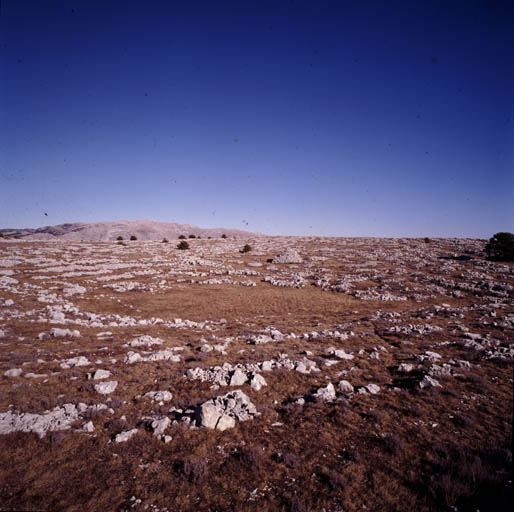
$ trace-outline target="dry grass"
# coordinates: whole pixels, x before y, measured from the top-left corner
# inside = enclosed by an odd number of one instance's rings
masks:
[[[455,330],[456,320],[472,330],[507,343],[513,331],[480,323],[484,313],[475,308],[466,310],[464,317],[420,317],[425,308],[443,303],[458,307],[489,303],[480,294],[457,298],[435,295],[418,302],[412,299],[402,302],[363,301],[345,293],[326,292],[310,285],[303,289],[276,288],[252,275],[258,286],[185,284],[176,281],[181,275],[167,275],[179,252],[162,243],[148,244],[136,242],[125,247],[103,244],[75,244],[99,259],[113,257],[102,249],[116,250],[118,260],[131,265],[159,256],[158,273],[131,278],[154,291],[113,292],[92,276],[66,278],[66,282],[86,286],[88,293],[68,298],[81,312],[172,320],[176,318],[213,322],[214,331],[158,325],[98,328],[56,324],[13,317],[5,318],[1,327],[8,333],[0,346],[1,369],[20,367],[24,372],[45,373],[47,378],[0,377],[0,410],[39,413],[67,403],[106,403],[113,411],[88,411],[70,431],[50,433],[41,440],[34,434],[13,433],[0,436],[0,497],[3,510],[144,510],[145,504],[158,510],[353,511],[449,510],[507,510],[512,466],[512,362],[489,360],[464,346]],[[268,385],[257,393],[246,384],[241,387],[262,415],[224,432],[175,426],[166,431],[173,438],[165,444],[144,426],[143,417],[164,417],[171,406],[188,408],[234,388],[211,389],[211,383],[184,379],[187,368],[243,363],[255,363],[287,353],[292,359],[302,359],[308,350],[322,372],[307,375],[284,369],[263,373]],[[406,287],[425,286],[413,259],[405,257],[401,265],[377,257],[378,250],[424,251],[437,251],[421,274],[426,277],[440,275],[441,261],[437,256],[453,253],[452,241],[353,240],[341,245],[337,239],[301,241],[306,263],[295,270],[316,273],[322,268],[336,277],[354,273],[365,261],[378,261],[377,274],[355,285],[363,291],[387,283],[390,292],[401,295]],[[276,271],[246,265],[275,257],[278,247],[293,242],[279,239],[268,243],[251,241],[253,250],[242,257],[239,244],[224,240],[193,240],[186,255],[195,254],[235,269],[254,268],[266,276]],[[411,373],[398,373],[398,363],[412,363],[414,356],[428,350],[439,352],[444,360],[470,360],[472,368],[459,368],[457,377],[439,378],[442,388],[420,390],[418,383],[431,364],[425,363]],[[163,348],[184,346],[181,362],[121,363],[128,350],[124,343],[144,333],[164,339]],[[294,401],[344,377],[357,388],[374,382],[382,389],[378,395],[358,395],[332,403],[308,401],[302,407]],[[291,338],[262,345],[247,345],[247,338],[270,326],[295,334],[337,328],[342,332],[355,332],[348,340]],[[57,244],[0,242],[4,257],[22,248],[25,255],[46,249],[59,262],[66,261],[63,247]],[[85,374],[93,368],[108,369],[119,385],[110,399],[97,394]],[[59,295],[65,286],[51,279],[36,281],[37,265],[27,263],[16,268],[19,287],[37,284]],[[392,325],[423,324],[440,325],[444,331],[423,336],[387,334]],[[44,310],[34,293],[20,294],[5,292],[1,299],[12,298],[21,311]],[[37,339],[54,326],[80,329],[80,339]],[[234,336],[225,354],[198,351],[202,336],[212,345]],[[328,346],[354,353],[354,359],[329,366]],[[455,280],[467,267],[483,273],[479,258],[469,261],[451,261]],[[140,396],[154,390],[171,390],[173,401],[162,405]],[[82,355],[94,363],[91,367],[60,368],[61,360]],[[140,432],[125,444],[112,443],[115,434],[138,426]],[[495,280],[513,283],[512,275],[487,270]],[[92,435],[74,430],[90,420],[96,428]],[[401,314],[397,322],[374,316],[379,311]],[[406,270],[403,285],[394,281],[395,269]],[[514,308],[507,303],[496,318],[506,317]],[[376,360],[369,356],[379,345],[386,348]],[[198,265],[186,270],[209,272],[209,267]],[[100,341],[99,331],[112,331],[112,336]],[[81,253],[70,248],[69,253],[78,259]],[[292,272],[281,266],[277,274]],[[163,278],[167,285],[162,289],[157,286]],[[328,258],[315,264],[317,256]],[[134,505],[133,495],[142,502]]]

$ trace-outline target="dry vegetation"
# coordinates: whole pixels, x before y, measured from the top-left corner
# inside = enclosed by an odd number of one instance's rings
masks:
[[[177,250],[175,243],[147,242],[37,242],[0,240],[0,508],[20,510],[96,510],[200,511],[249,510],[318,511],[507,510],[512,503],[512,458],[514,265],[487,261],[482,255],[485,242],[473,240],[258,238],[247,241],[253,250],[241,253],[241,241],[189,239],[190,250]],[[178,413],[240,388],[260,414],[223,431],[199,426]],[[72,422],[19,431],[27,417],[85,403]],[[187,377],[188,370],[206,370],[229,362],[227,387]],[[268,262],[289,247],[298,251],[302,263]],[[127,361],[130,351],[147,358],[166,350],[176,359]],[[248,370],[248,382],[230,387],[235,365]],[[145,334],[161,340],[161,345],[126,346]],[[156,401],[143,394],[169,390],[172,399]],[[96,385],[116,380],[115,391],[101,395]],[[256,391],[250,384],[255,373],[263,376],[267,385]],[[87,376],[100,368],[112,374],[101,381]],[[332,398],[317,391],[332,382],[336,392]],[[167,419],[171,420],[160,434],[151,421]],[[117,435],[137,429],[129,440],[116,443]],[[303,373],[299,364],[306,358],[315,370]],[[342,391],[337,383],[348,380],[355,392]],[[366,391],[372,383],[380,388],[376,395]],[[83,366],[68,360],[83,357]]]

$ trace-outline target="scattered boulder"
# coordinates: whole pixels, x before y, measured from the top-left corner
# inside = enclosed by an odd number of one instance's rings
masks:
[[[99,383],[94,386],[95,389],[98,393],[103,394],[108,394],[113,393],[119,383],[116,381],[107,381],[105,382]]]
[[[303,259],[297,251],[291,248],[287,248],[286,250],[281,253],[277,255],[277,257],[273,259],[273,263],[284,263],[288,264],[297,263],[302,263]]]
[[[126,343],[126,346],[133,347],[149,347],[153,345],[163,345],[163,340],[159,338],[155,338],[149,335],[142,335]]]
[[[319,388],[313,396],[314,400],[320,402],[333,402],[336,398],[336,394],[335,389],[332,383],[329,383],[324,387]]]
[[[151,424],[151,428],[153,433],[153,435],[158,437],[163,435],[165,430],[168,428],[171,423],[171,421],[168,417],[164,417],[160,419],[154,419]]]
[[[88,366],[91,364],[87,358],[83,356],[79,356],[77,357],[71,358],[62,362],[59,366],[64,369],[68,369],[72,367],[84,366]]]
[[[111,372],[107,370],[101,369],[99,369],[95,371],[87,374],[88,379],[99,380],[103,379],[108,378],[111,376]]]
[[[423,378],[419,383],[419,387],[423,389],[425,388],[434,387],[442,387],[439,382],[435,379],[427,375],[423,377]]]
[[[244,421],[251,419],[258,414],[254,404],[251,402],[249,397],[240,390],[235,391],[211,399],[197,407],[195,414],[198,426],[202,426],[213,429],[224,430],[235,426],[235,420]]]
[[[259,374],[258,374],[253,375],[253,376],[250,384],[252,389],[256,391],[260,391],[262,387],[267,386],[266,380]]]
[[[92,421],[88,421],[88,422],[82,425],[82,431],[89,433],[92,433],[95,429],[94,425]]]
[[[126,442],[136,434],[137,434],[138,430],[139,429],[135,428],[130,430],[122,432],[118,434],[114,437],[114,441],[117,443]]]
[[[398,372],[403,373],[409,373],[414,370],[414,365],[406,363],[401,363],[398,367]]]
[[[80,332],[77,330],[66,329],[60,328],[52,328],[48,334],[52,337],[80,337]]]
[[[247,382],[248,377],[247,376],[240,368],[236,369],[231,377],[229,385],[232,386],[240,386]]]
[[[376,394],[380,391],[380,387],[378,385],[374,384],[369,384],[369,385],[359,388],[358,393],[361,394]]]
[[[14,369],[10,369],[4,372],[4,376],[9,377],[17,377],[21,375],[22,374],[22,370],[19,368],[12,368]]]
[[[144,396],[144,397],[148,397],[157,402],[166,402],[172,400],[172,393],[168,391],[164,390],[165,391],[157,391],[147,392]]]
[[[354,392],[354,388],[347,380],[343,380],[338,383],[338,390],[343,393],[346,394],[350,394]]]

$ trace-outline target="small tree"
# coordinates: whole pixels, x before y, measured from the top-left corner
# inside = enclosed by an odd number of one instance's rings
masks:
[[[4,234],[2,233],[0,233],[0,238],[4,238]]]
[[[506,232],[501,232],[494,235],[488,242],[485,248],[485,252],[486,252],[489,260],[494,261],[514,261],[514,234]]]
[[[117,237],[116,240],[119,241],[123,241],[123,237],[121,235]]]
[[[197,237],[193,234],[190,234],[189,237],[189,239],[194,239]]]
[[[134,235],[131,235],[130,238],[131,241],[136,241],[137,239],[138,238]]]
[[[167,243],[170,241],[166,238],[163,238],[162,243]]]
[[[431,243],[431,239],[429,237],[425,237],[424,239],[424,243],[428,244]]]
[[[189,243],[183,240],[177,245],[177,249],[182,250],[186,250],[190,248]]]
[[[187,239],[186,238],[186,236],[182,234],[178,237],[178,239],[183,240]]]
[[[249,244],[245,244],[245,246],[239,251],[242,253],[246,253],[251,251],[252,249],[252,248]]]
[[[221,238],[226,239],[227,237],[227,235],[226,234],[222,234],[221,237]]]

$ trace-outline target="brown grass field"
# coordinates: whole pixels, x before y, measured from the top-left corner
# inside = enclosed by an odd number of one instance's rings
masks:
[[[91,511],[399,511],[511,511],[514,323],[514,264],[488,262],[483,256],[484,241],[467,239],[368,239],[272,237],[247,240],[190,240],[190,250],[178,251],[175,242],[83,242],[0,240],[0,510]],[[170,409],[188,409],[235,389],[241,389],[255,405],[260,415],[222,431],[175,421],[166,428],[167,442],[152,433],[147,418],[176,418]],[[320,370],[306,374],[284,366],[261,372],[268,385],[257,392],[248,384],[220,387],[186,377],[187,369],[278,361],[281,353],[296,361],[308,358]],[[24,419],[68,404],[107,405],[102,411],[89,409],[69,425],[54,426],[39,435],[35,430],[19,431]],[[180,360],[124,362],[129,350],[145,355],[180,346]],[[109,370],[118,387],[110,394],[99,394],[87,374],[99,369]],[[294,264],[269,262],[288,247],[296,250],[304,261]],[[144,334],[163,340],[161,346],[129,347],[124,344]],[[330,402],[313,398],[314,392],[332,382],[338,394]],[[156,402],[141,395],[156,390],[172,392],[171,402]],[[284,335],[256,345],[257,336],[269,334],[272,327]],[[83,355],[86,365],[63,368],[63,361]],[[80,335],[49,336],[52,328],[78,330]],[[340,359],[326,352],[329,346],[353,355],[353,359]],[[356,389],[352,395],[338,391],[337,383],[345,379]],[[116,434],[134,429],[138,432],[126,442],[115,442]],[[420,383],[428,374],[440,385],[421,388]],[[380,386],[378,394],[362,393],[369,383]],[[223,350],[199,351],[205,345],[225,344]],[[17,418],[16,427],[6,419],[8,410]],[[414,365],[410,372],[401,372],[401,363]],[[21,369],[20,376],[4,375],[11,369]],[[252,246],[250,253],[239,253],[246,242]],[[82,428],[90,420],[95,428],[89,433]],[[270,283],[265,278],[279,279],[283,287]]]

